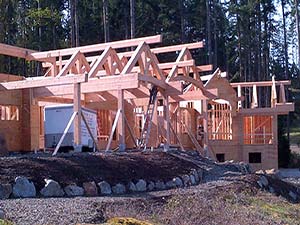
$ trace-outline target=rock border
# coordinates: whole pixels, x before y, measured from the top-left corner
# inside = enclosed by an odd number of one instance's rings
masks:
[[[75,184],[71,184],[63,187],[56,181],[52,179],[44,178],[45,185],[42,189],[37,191],[33,182],[27,178],[22,176],[18,176],[13,184],[0,184],[0,199],[2,200],[12,198],[38,198],[61,197],[76,197],[83,196],[87,197],[106,196],[115,196],[136,193],[167,190],[179,188],[184,188],[202,183],[203,177],[203,169],[197,168],[199,169],[194,169],[188,174],[177,176],[170,180],[146,180],[141,178],[135,182],[130,180],[126,184],[119,182],[116,184],[111,184],[104,180],[97,183],[93,181],[88,181],[83,183],[82,187]],[[18,190],[17,195],[15,192],[16,188]],[[21,179],[21,185],[19,184]]]

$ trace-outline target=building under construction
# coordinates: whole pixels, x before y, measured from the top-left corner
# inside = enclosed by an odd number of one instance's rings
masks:
[[[123,151],[135,148],[145,151],[162,146],[167,150],[171,148],[192,149],[220,161],[232,160],[248,162],[255,169],[263,169],[278,168],[278,158],[277,117],[294,110],[294,104],[286,101],[286,87],[291,81],[276,81],[274,78],[270,81],[230,83],[223,72],[218,69],[212,72],[212,65],[196,65],[190,50],[202,48],[203,42],[153,48],[149,46],[162,42],[161,35],[72,48],[40,52],[8,45],[0,44],[0,54],[41,63],[44,70],[43,76],[27,78],[8,74],[0,74],[0,135],[4,138],[8,151],[34,151],[45,148],[45,107],[62,104],[72,104],[73,110],[52,152],[56,154],[68,131],[72,126],[74,147],[80,150],[82,145],[82,123],[84,123],[97,150],[102,151],[114,150]],[[97,111],[97,135],[93,134],[83,113],[83,108]],[[176,61],[162,63],[158,60],[164,54],[173,55]],[[262,103],[258,97],[262,93],[270,97]],[[211,75],[201,75],[209,71]]]

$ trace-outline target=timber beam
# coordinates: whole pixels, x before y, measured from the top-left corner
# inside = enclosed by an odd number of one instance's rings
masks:
[[[99,92],[103,91],[107,91],[123,89],[130,89],[139,87],[139,83],[138,74],[126,74],[124,75],[108,76],[99,78],[95,78],[89,79],[89,81],[85,83],[82,83],[81,88],[81,92],[82,94]],[[73,85],[60,85],[59,86],[43,87],[38,87],[33,90],[33,94],[35,98],[51,96],[62,95],[68,95],[73,94]]]
[[[179,51],[183,49],[183,48],[192,49],[196,49],[203,48],[203,42],[197,42],[193,43],[190,43],[177,45],[161,47],[151,49],[151,52],[155,54],[159,54],[173,52]],[[121,57],[131,57],[131,55],[135,52],[131,51],[129,52],[119,53]]]
[[[182,101],[192,101],[205,100],[209,99],[208,97],[204,96],[201,90],[197,90],[193,91],[189,91],[189,92],[177,95],[169,96],[169,103],[174,103]],[[131,98],[130,100],[136,105],[147,105],[149,101],[149,97],[147,95],[146,97],[140,98]],[[91,102],[87,102],[86,105],[86,106],[91,105],[96,108],[101,109],[106,102],[104,101],[99,102],[95,101]],[[210,91],[212,95],[213,94],[216,95],[217,93],[217,89],[211,89],[207,91]],[[108,101],[113,105],[116,106],[117,100],[116,98],[115,100]],[[163,98],[162,94],[159,93],[157,97],[157,99],[163,99]],[[126,95],[125,93],[124,99],[128,100],[130,99],[126,99]],[[106,107],[110,105],[109,104],[104,107],[107,109]]]
[[[70,84],[81,83],[87,82],[88,80],[87,74],[82,74],[84,75],[70,75],[62,77],[44,77],[26,78],[25,80],[6,82],[0,83],[0,89],[1,91],[8,90],[15,90],[20,89],[33,88],[49,86],[54,86]]]
[[[231,86],[235,88],[240,87],[238,86],[243,87],[253,87],[253,85],[256,85],[258,87],[268,86],[272,86],[273,85],[273,81],[259,81],[257,82],[246,82],[234,83],[230,83]],[[289,80],[283,80],[281,81],[275,81],[275,85],[282,85],[280,84],[287,85],[291,85],[291,81]]]
[[[239,114],[246,115],[273,115],[271,114],[280,115],[285,115],[292,111],[294,111],[295,105],[294,107],[294,103],[277,103],[276,102],[275,107],[271,108],[270,107],[266,108],[241,108],[238,110]]]
[[[13,46],[1,43],[0,44],[0,53],[1,55],[5,55],[14,57],[26,59],[30,59],[30,54],[38,52],[30,49],[29,49],[18,47]]]
[[[125,48],[134,46],[138,46],[140,42],[144,42],[148,44],[158,43],[162,41],[162,36],[161,35],[157,35],[153,36],[145,37],[119,41],[103,43],[99,44],[85,46],[73,48],[64,49],[41,52],[33,53],[30,55],[36,59],[44,59],[56,57],[60,57],[72,55],[74,52],[79,51],[82,53],[88,53],[102,51],[109,47],[116,49],[119,48]]]

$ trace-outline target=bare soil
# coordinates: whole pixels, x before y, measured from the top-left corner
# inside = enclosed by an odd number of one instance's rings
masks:
[[[188,174],[195,166],[193,163],[182,160],[163,152],[142,153],[138,152],[133,152],[129,153],[110,154],[88,153],[63,154],[53,157],[51,155],[38,153],[39,154],[22,155],[7,157],[0,157],[0,183],[12,183],[17,176],[24,176],[33,181],[39,191],[45,185],[44,178],[55,180],[64,186],[75,183],[81,186],[83,182],[92,181],[99,182],[104,180],[112,184],[122,182],[126,183],[132,180],[134,181],[142,178],[148,180],[169,180],[179,175]]]

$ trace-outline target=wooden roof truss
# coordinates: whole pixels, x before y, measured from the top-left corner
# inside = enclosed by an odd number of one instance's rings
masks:
[[[124,144],[125,117],[123,99],[134,99],[144,104],[148,103],[149,89],[145,86],[149,83],[158,87],[160,92],[158,98],[163,98],[168,112],[168,104],[172,102],[204,100],[206,105],[207,100],[225,98],[219,92],[222,87],[217,85],[220,80],[225,79],[225,74],[218,69],[211,75],[199,76],[203,72],[212,71],[212,65],[197,66],[190,50],[204,47],[202,42],[154,48],[150,48],[150,44],[160,43],[163,38],[159,35],[142,38],[64,49],[41,52],[7,45],[0,43],[0,54],[12,56],[41,62],[46,71],[41,77],[25,78],[23,80],[0,83],[0,91],[31,88],[33,98],[39,101],[65,103],[74,102],[74,121],[79,125],[81,118],[81,103],[101,109],[116,105],[119,114],[118,123],[120,142]],[[278,82],[274,79],[269,82],[232,83],[226,82],[231,89],[237,88],[237,96],[231,97],[230,101],[235,103],[240,111],[246,113],[242,107],[242,88],[252,88],[253,98],[251,113],[255,108],[259,114],[257,98],[257,87],[263,85],[272,87],[271,98],[273,112],[285,113],[293,109],[293,104],[286,104],[284,85],[291,84],[286,81]],[[180,52],[174,62],[159,63],[159,54]],[[277,101],[277,96],[276,85],[280,85],[279,103]],[[129,48],[136,48],[132,51],[123,51]],[[168,121],[167,126],[170,133],[170,122]],[[171,119],[167,116],[167,120]]]

